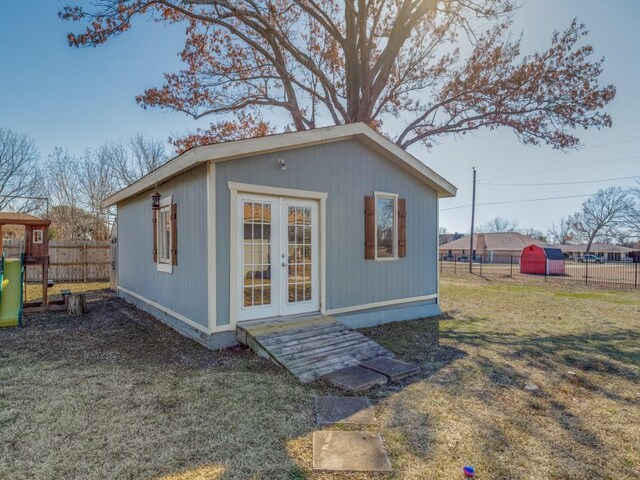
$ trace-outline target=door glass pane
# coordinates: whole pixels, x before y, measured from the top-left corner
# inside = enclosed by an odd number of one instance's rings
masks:
[[[395,243],[394,238],[395,224],[395,200],[391,198],[378,197],[376,204],[376,216],[377,258],[385,258],[394,257],[394,248]]]
[[[311,208],[307,207],[302,207],[288,206],[287,211],[287,249],[288,259],[287,298],[289,303],[296,303],[310,301],[312,292],[311,281],[312,272],[311,255]]]
[[[267,203],[245,201],[243,205],[243,260],[244,288],[243,303],[244,307],[271,305],[271,261],[272,257],[271,246],[271,204]]]

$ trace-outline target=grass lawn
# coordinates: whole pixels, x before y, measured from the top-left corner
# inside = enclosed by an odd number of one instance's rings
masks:
[[[78,293],[89,292],[108,288],[108,282],[76,282],[72,283],[55,283],[54,286],[48,289],[48,296],[49,300],[59,298],[61,290],[69,290],[73,293]],[[42,300],[42,283],[28,283],[26,289],[26,296],[28,302]]]
[[[395,352],[399,358],[422,365],[422,373],[403,384],[392,384],[369,393],[379,420],[369,429],[382,432],[397,479],[461,478],[461,467],[474,464],[481,478],[594,478],[628,479],[640,477],[640,293],[614,292],[567,287],[494,282],[463,276],[443,279],[439,343],[434,343],[434,320],[397,323],[365,330],[367,334]],[[73,319],[61,314],[31,314],[24,329],[0,329],[0,479],[113,479],[160,478],[165,480],[327,478],[378,478],[361,474],[343,475],[314,474],[311,468],[314,396],[329,391],[321,385],[300,386],[289,374],[241,347],[212,353],[110,295],[99,291],[90,296],[88,316]],[[526,383],[535,383],[540,389],[531,393],[523,388]]]

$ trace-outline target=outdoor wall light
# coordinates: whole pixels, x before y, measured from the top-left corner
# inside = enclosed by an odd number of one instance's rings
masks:
[[[155,210],[159,210],[160,206],[160,202],[161,194],[156,191],[151,195],[152,201],[152,209]]]
[[[287,166],[284,159],[279,159],[278,162],[278,164],[281,170],[284,171],[287,169]]]

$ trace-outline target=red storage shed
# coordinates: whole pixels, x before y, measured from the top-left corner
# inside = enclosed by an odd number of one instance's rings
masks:
[[[520,273],[528,274],[549,275],[565,275],[565,261],[563,251],[559,248],[534,245],[530,245],[522,249],[520,264]]]

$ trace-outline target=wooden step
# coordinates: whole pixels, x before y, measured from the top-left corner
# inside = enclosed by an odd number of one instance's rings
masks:
[[[248,322],[239,324],[237,328],[237,338],[261,356],[268,358],[289,371],[300,381],[304,383],[311,382],[325,375],[357,365],[362,361],[382,357],[393,357],[392,353],[375,342],[332,317],[313,316],[288,319],[278,319]]]

